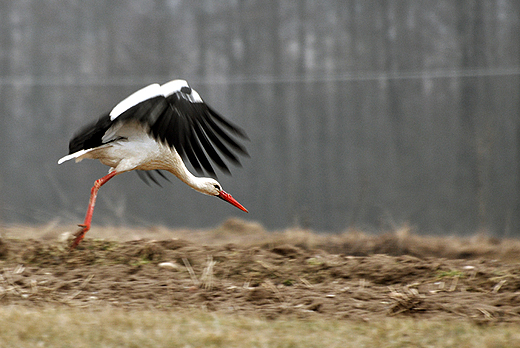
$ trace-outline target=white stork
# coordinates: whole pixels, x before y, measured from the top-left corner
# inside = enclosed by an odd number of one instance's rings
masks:
[[[90,228],[96,198],[99,188],[112,178],[118,174],[133,170],[165,170],[170,172],[195,190],[208,195],[218,197],[247,212],[245,208],[229,194],[225,192],[217,181],[212,178],[194,176],[185,166],[183,158],[188,160],[198,173],[205,171],[215,177],[215,172],[210,163],[209,158],[223,171],[229,174],[228,168],[215,149],[236,165],[240,165],[237,155],[248,155],[244,147],[230,136],[247,139],[245,132],[219,115],[202,100],[198,93],[183,80],[174,80],[162,85],[152,84],[137,91],[120,102],[108,113],[102,116],[95,122],[84,127],[69,142],[69,154],[58,160],[58,165],[73,158],[77,163],[85,158],[96,159],[110,167],[107,175],[95,181],[91,191],[89,205],[84,222],[76,234],[70,248],[77,246]],[[145,173],[155,182],[149,171]]]

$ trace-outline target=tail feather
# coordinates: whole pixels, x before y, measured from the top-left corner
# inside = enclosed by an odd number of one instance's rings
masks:
[[[78,151],[74,153],[67,155],[63,157],[58,160],[58,164],[62,164],[62,163],[72,159],[76,159],[76,162],[78,162],[82,160],[81,156],[82,156],[94,149],[92,147],[91,149],[87,149]]]

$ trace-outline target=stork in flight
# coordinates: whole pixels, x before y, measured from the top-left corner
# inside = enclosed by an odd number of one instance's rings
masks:
[[[187,159],[198,173],[205,171],[212,176],[216,176],[210,160],[225,173],[229,174],[229,170],[217,151],[234,164],[240,165],[237,155],[248,155],[246,149],[233,138],[247,139],[245,132],[219,115],[202,100],[198,93],[183,80],[173,80],[163,85],[152,84],[137,91],[120,102],[108,113],[100,117],[97,121],[82,128],[69,142],[69,154],[59,159],[58,165],[73,158],[77,163],[85,158],[96,159],[110,167],[108,174],[97,180],[91,190],[90,200],[85,219],[70,247],[75,248],[81,241],[90,227],[97,194],[100,187],[116,175],[133,170],[143,170],[155,182],[149,170],[165,170],[172,173],[196,191],[223,199],[241,210],[248,212],[240,203],[222,189],[221,185],[213,178],[193,176],[182,161]]]

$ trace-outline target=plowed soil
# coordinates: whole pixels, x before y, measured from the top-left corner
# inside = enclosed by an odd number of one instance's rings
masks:
[[[482,323],[520,321],[520,240],[501,240],[480,236],[469,238],[420,237],[405,227],[397,231],[380,235],[371,235],[350,231],[340,235],[319,235],[308,231],[290,230],[279,232],[266,232],[258,225],[235,220],[231,220],[212,231],[169,230],[162,228],[136,229],[94,227],[77,249],[70,251],[59,235],[68,229],[51,226],[39,228],[3,227],[0,242],[0,304],[32,307],[57,306],[86,307],[95,310],[109,307],[174,311],[194,308],[225,313],[252,314],[268,318],[292,317],[303,318],[328,318],[371,321],[391,316],[433,319],[468,319]],[[105,235],[97,235],[93,230],[104,231]]]

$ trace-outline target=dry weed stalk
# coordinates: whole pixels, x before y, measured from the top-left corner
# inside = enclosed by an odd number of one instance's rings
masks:
[[[252,289],[252,287],[250,285],[251,279],[252,281],[252,277],[250,274],[245,282],[244,281],[243,288],[246,289]]]
[[[212,288],[214,276],[213,274],[214,272],[214,267],[217,262],[212,259],[214,258],[210,255],[208,256],[207,257],[207,265],[204,269],[200,279],[200,281],[203,287],[207,290],[211,290]]]
[[[3,270],[3,275],[0,275],[0,281],[1,281],[6,285],[5,288],[4,293],[13,293],[17,295],[22,296],[24,292],[23,289],[19,288],[14,282],[12,278],[12,273],[14,273],[14,270],[10,272],[9,269],[5,268]],[[21,272],[17,265],[17,268],[15,268],[19,273],[23,272],[23,268]]]
[[[70,295],[61,300],[60,302],[67,303],[69,302],[78,296],[82,291],[83,290],[78,290],[76,291]]]
[[[183,262],[185,265],[195,286],[198,287],[203,287],[207,290],[211,290],[213,286],[214,278],[214,267],[217,262],[213,260],[213,256],[209,255],[207,257],[207,262],[206,266],[203,270],[199,281],[188,259],[186,258],[182,258]]]
[[[279,290],[271,281],[272,280],[267,279],[264,283],[264,287],[265,287],[273,292],[278,298],[280,302],[286,302],[284,297]]]
[[[396,315],[405,312],[417,311],[422,310],[419,306],[422,300],[425,297],[420,295],[417,289],[407,286],[403,287],[403,291],[398,291],[391,286],[389,286],[390,294],[390,298],[395,302],[388,308],[389,315]]]
[[[276,267],[270,264],[269,263],[262,260],[257,260],[256,262],[259,264],[274,275],[279,276],[283,276],[278,272],[276,271]]]
[[[495,285],[492,291],[494,293],[498,293],[498,292],[500,289],[507,281],[506,279],[502,279],[500,282]]]
[[[359,290],[364,290],[367,285],[367,280],[363,278],[362,278],[360,279],[359,280]]]
[[[75,291],[71,294],[62,298],[57,298],[56,301],[66,304],[71,304],[70,302],[82,293],[86,285],[94,278],[94,274],[89,274],[78,287],[78,290]],[[57,288],[55,288],[51,291],[53,291],[57,290]]]
[[[451,292],[455,291],[458,284],[459,276],[455,276],[452,281],[451,285],[448,291]]]
[[[300,276],[299,278],[300,280],[306,287],[310,288],[314,287],[313,286],[309,281],[304,278]]]
[[[184,257],[182,259],[184,264],[187,269],[190,276],[195,286],[198,287],[200,286],[200,283],[196,276],[194,271],[188,259]]]
[[[90,274],[81,284],[79,287],[81,289],[82,289],[94,278],[94,274]]]
[[[38,293],[38,289],[37,282],[35,279],[31,279],[30,284],[31,288],[31,292],[32,294],[36,294]]]
[[[494,318],[490,312],[485,309],[481,308],[477,308],[479,312],[480,311],[483,314],[486,320],[493,320]]]

